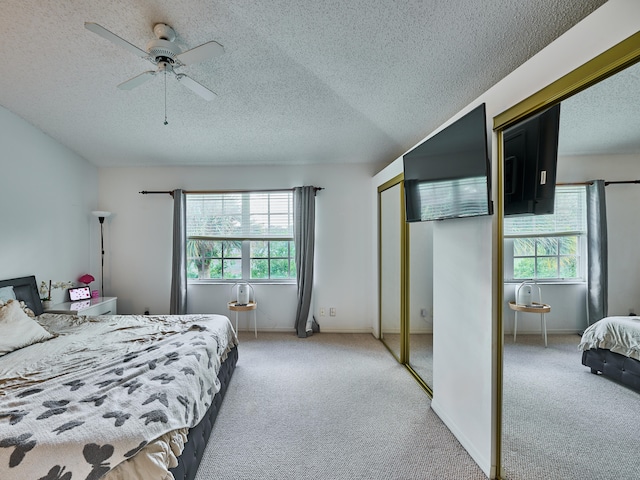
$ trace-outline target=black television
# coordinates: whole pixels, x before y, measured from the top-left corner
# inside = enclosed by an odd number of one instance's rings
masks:
[[[486,107],[483,103],[403,156],[405,202],[406,222],[430,221],[479,216],[493,214],[493,204],[491,200],[491,174],[487,143]]]
[[[560,103],[547,109],[504,130],[503,136],[504,156],[504,215],[537,215],[552,214],[554,210],[557,163],[560,113]]]

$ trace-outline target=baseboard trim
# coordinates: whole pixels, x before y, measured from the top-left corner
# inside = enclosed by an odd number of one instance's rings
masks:
[[[369,334],[373,335],[374,333],[372,328],[360,329],[335,329],[323,328],[321,325],[321,331],[317,334],[321,335],[323,333],[333,333],[356,334]],[[291,327],[292,328],[258,328],[258,335],[261,333],[290,333],[295,334],[295,330]],[[254,332],[254,329],[250,327],[251,328],[239,328],[239,332]]]
[[[571,334],[581,335],[581,331],[573,329],[557,329],[551,330],[547,329],[547,336],[558,335],[573,335]],[[537,335],[539,336],[543,334],[540,329],[524,330],[521,331],[518,327],[517,336],[524,335]],[[509,331],[505,331],[505,336],[513,336],[513,330]]]

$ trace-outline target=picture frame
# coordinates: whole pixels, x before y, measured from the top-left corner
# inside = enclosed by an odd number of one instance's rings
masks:
[[[82,287],[70,288],[68,289],[70,301],[75,301],[89,299],[91,298],[91,292],[90,287],[86,286]]]

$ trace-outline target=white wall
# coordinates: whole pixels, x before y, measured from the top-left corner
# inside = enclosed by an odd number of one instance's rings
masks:
[[[464,219],[435,223],[433,251],[434,259],[434,378],[432,407],[488,476],[496,475],[496,403],[495,388],[497,321],[498,312],[505,307],[497,304],[497,292],[504,287],[497,284],[497,217]],[[633,0],[611,0],[465,108],[441,127],[438,131],[482,102],[486,103],[489,122],[497,115],[633,34],[640,28],[640,2]],[[400,158],[374,177],[373,189],[402,170]],[[493,185],[497,185],[497,139],[492,135],[492,153]],[[435,131],[427,134],[426,138],[434,135]]]
[[[316,196],[316,234],[314,302],[313,309],[322,331],[351,332],[372,332],[373,304],[370,288],[373,227],[370,212],[372,208],[369,191],[372,174],[371,167],[364,165],[314,165],[303,166],[133,168],[105,168],[100,170],[100,205],[115,213],[109,220],[108,268],[105,274],[106,294],[118,296],[118,311],[124,313],[141,313],[148,307],[152,313],[161,314],[168,313],[170,296],[172,199],[169,195],[140,195],[141,190],[171,190],[178,188],[193,190],[290,188],[301,185],[313,185],[324,188]],[[254,285],[258,304],[258,330],[293,330],[297,291],[295,285]],[[188,289],[189,313],[210,312],[228,314],[226,305],[230,298],[230,284],[218,285],[191,285]],[[252,327],[246,315],[240,314],[240,329]],[[329,316],[330,307],[336,308],[336,317]],[[325,307],[326,316],[319,317],[320,307]]]
[[[563,334],[580,333],[587,327],[586,298],[586,283],[551,283],[549,284],[539,284],[543,302],[551,306],[551,311],[545,315],[548,334]],[[519,283],[506,283],[504,287],[503,322],[504,332],[512,335],[516,313],[508,307],[508,302],[515,300],[515,291]],[[540,315],[533,313],[519,313],[517,334],[536,334],[541,333]],[[534,300],[535,302],[537,293],[534,288]]]
[[[0,278],[5,279],[35,274],[37,281],[75,281],[83,274],[89,272],[98,278],[96,257],[97,245],[97,219],[89,213],[97,208],[97,169],[86,161],[10,111],[0,106],[0,130],[2,137],[0,148],[0,203],[2,207],[2,226],[0,230]],[[53,290],[53,301],[62,301],[64,292],[60,290]]]

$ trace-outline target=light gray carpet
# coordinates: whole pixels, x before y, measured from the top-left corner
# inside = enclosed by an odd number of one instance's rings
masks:
[[[539,335],[518,335],[516,344],[510,335],[505,337],[503,397],[503,450],[502,455],[503,477],[510,480],[531,479],[561,479],[565,480],[602,479],[630,480],[640,478],[640,394],[603,377],[591,374],[590,369],[581,365],[581,353],[577,348],[580,339],[579,335],[549,335],[547,349]]]
[[[483,473],[446,427],[430,408],[430,399],[405,368],[398,364],[381,342],[366,334],[335,334],[321,333],[301,340],[292,333],[259,333],[257,340],[251,332],[241,332],[238,364],[220,411],[197,476],[197,480],[226,479],[334,479],[403,479],[487,479]]]
[[[432,388],[433,385],[433,333],[412,333],[409,337],[409,364],[425,383]],[[393,333],[384,333],[382,340],[389,350],[391,350],[398,359],[400,358],[401,342],[401,335]]]

